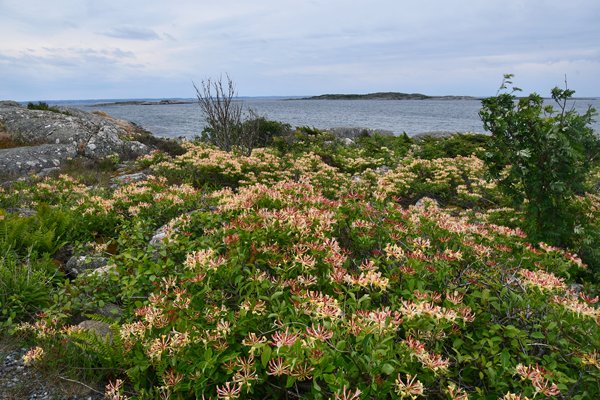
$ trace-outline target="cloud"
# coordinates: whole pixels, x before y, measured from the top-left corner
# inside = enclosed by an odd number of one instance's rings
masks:
[[[134,40],[148,41],[155,40],[160,40],[161,38],[156,32],[150,29],[146,28],[142,28],[127,26],[120,27],[116,27],[109,31],[100,33],[102,35],[119,39]]]
[[[580,95],[599,96],[600,88],[597,73],[600,69],[600,25],[594,21],[600,11],[599,0],[544,0],[544,6],[520,0],[492,0],[477,2],[471,0],[402,2],[395,0],[357,0],[351,4],[345,0],[312,1],[302,0],[231,0],[225,3],[182,0],[174,8],[171,3],[145,0],[107,0],[103,2],[72,0],[59,0],[49,3],[0,0],[0,76],[12,86],[3,85],[0,89],[10,97],[22,97],[26,87],[34,96],[39,87],[60,88],[52,97],[77,96],[84,98],[101,96],[88,91],[100,89],[110,97],[118,95],[144,97],[189,96],[190,82],[228,72],[239,86],[241,95],[302,95],[326,92],[413,91],[435,94],[493,95],[503,73],[516,72],[519,84],[541,92],[561,82],[565,72]],[[97,84],[82,86],[74,84],[87,78]],[[28,86],[33,79],[38,84]]]

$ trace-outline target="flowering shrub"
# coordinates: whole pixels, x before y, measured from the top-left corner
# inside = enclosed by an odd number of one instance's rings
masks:
[[[18,332],[29,332],[35,344],[26,361],[42,367],[66,358],[105,372],[109,398],[317,398],[329,399],[504,398],[565,397],[582,399],[598,397],[600,328],[597,287],[592,284],[574,285],[573,276],[585,276],[587,266],[576,254],[542,243],[531,243],[517,222],[501,226],[498,215],[515,215],[511,209],[502,207],[494,185],[483,180],[482,163],[476,156],[425,160],[411,156],[401,159],[390,156],[389,169],[378,171],[352,160],[337,168],[319,155],[320,144],[312,143],[309,150],[280,154],[274,149],[257,149],[248,157],[226,153],[204,145],[188,144],[186,153],[175,157],[152,155],[141,160],[156,174],[152,178],[107,189],[88,189],[64,177],[1,194],[1,204],[11,204],[17,196],[25,204],[44,202],[81,217],[75,228],[89,246],[106,253],[115,269],[107,276],[87,275],[59,285],[54,302],[35,318],[17,326]],[[118,303],[124,314],[111,320],[112,336],[103,341],[82,332],[75,324],[76,318],[104,302]],[[147,244],[152,233],[160,225],[164,235],[159,243]],[[476,211],[445,208],[439,205],[478,206]]]

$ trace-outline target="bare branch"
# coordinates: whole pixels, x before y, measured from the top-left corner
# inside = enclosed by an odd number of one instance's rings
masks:
[[[244,123],[243,116],[243,104],[237,100],[237,93],[233,81],[226,73],[226,83],[222,76],[217,80],[208,79],[203,80],[200,87],[194,84],[199,105],[204,115],[207,127],[203,133],[207,135],[206,139],[225,151],[240,151],[244,154],[249,155],[253,147],[258,130],[252,123]],[[251,118],[256,115],[252,110],[249,114]]]

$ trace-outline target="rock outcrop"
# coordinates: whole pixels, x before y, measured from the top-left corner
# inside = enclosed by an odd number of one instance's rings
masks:
[[[0,106],[0,128],[4,138],[8,138],[11,142],[20,145],[17,147],[0,149],[0,179],[7,179],[54,169],[58,167],[69,158],[82,157],[97,160],[116,154],[123,158],[133,158],[149,152],[149,147],[135,140],[136,135],[143,132],[140,127],[126,121],[115,119],[103,113],[88,113],[79,109],[59,107],[52,110],[31,110],[11,101],[1,101]]]

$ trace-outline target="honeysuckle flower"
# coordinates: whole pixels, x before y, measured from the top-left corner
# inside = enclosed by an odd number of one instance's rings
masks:
[[[600,370],[600,356],[597,350],[595,350],[590,353],[586,353],[581,356],[582,362],[585,365],[591,365],[595,367]]]
[[[310,366],[309,364],[305,362],[306,363],[301,363],[296,365],[292,368],[291,375],[292,376],[296,378],[300,381],[302,381],[307,380],[312,378],[312,372],[314,371],[314,367]]]
[[[533,286],[545,290],[551,290],[562,289],[566,288],[566,286],[563,279],[557,277],[553,274],[548,272],[541,271],[532,271],[524,269],[520,269],[518,273],[522,277],[525,284],[529,286]]]
[[[146,353],[150,359],[159,359],[163,356],[161,355],[170,348],[170,340],[168,336],[164,334],[158,337],[151,341],[146,351]]]
[[[290,333],[287,327],[284,332],[275,332],[272,336],[272,344],[277,347],[291,346],[297,341],[299,337],[299,333]]]
[[[231,382],[225,382],[225,384],[220,386],[216,386],[217,395],[219,399],[226,400],[231,400],[239,398],[241,393],[241,387],[239,383]]]
[[[457,387],[452,381],[447,387],[448,393],[449,395],[452,400],[468,400],[468,395],[464,389]]]
[[[186,259],[184,263],[184,266],[189,269],[193,270],[199,267],[204,267],[208,266],[208,264],[213,258],[215,254],[213,249],[203,249],[187,254]]]
[[[128,398],[122,395],[121,393],[123,382],[124,381],[120,379],[116,379],[114,382],[110,381],[105,387],[105,392],[104,394],[106,399],[113,400],[125,400]]]
[[[593,298],[582,292],[579,293],[579,298],[589,305],[597,303],[599,301],[599,297],[597,296],[593,297]]]
[[[419,396],[424,394],[424,387],[422,383],[418,380],[416,375],[406,374],[406,381],[402,381],[400,373],[398,375],[395,382],[395,392],[399,395],[401,399],[408,398],[412,400],[416,399]]]
[[[532,365],[526,366],[520,363],[514,368],[516,372],[523,380],[527,379],[532,380],[541,378],[545,372],[545,370],[537,365],[533,366]]]
[[[389,243],[385,246],[384,251],[388,259],[392,259],[399,260],[404,258],[405,256],[405,251],[399,246],[395,244]]]
[[[241,370],[249,371],[253,369],[254,367],[254,357],[252,354],[248,357],[239,357],[238,355],[234,361],[234,365],[235,367],[240,369]]]
[[[284,359],[280,357],[275,358],[277,359],[272,359],[268,362],[267,367],[267,374],[270,375],[277,376],[288,375],[291,373],[291,369]]]
[[[241,386],[245,386],[249,390],[253,383],[253,382],[258,380],[258,375],[257,377],[256,371],[249,369],[241,369],[234,374],[233,378],[233,382]]]
[[[443,372],[447,371],[450,363],[448,359],[444,359],[441,355],[429,353],[423,353],[422,355],[417,357],[423,366],[435,372]]]
[[[588,303],[579,301],[575,298],[569,296],[563,297],[557,296],[553,296],[551,301],[562,306],[566,309],[578,315],[579,316],[588,317],[596,320],[596,322],[600,323],[600,308],[592,307]]]
[[[459,291],[455,291],[453,292],[447,292],[446,295],[446,299],[452,303],[457,305],[463,302],[464,294],[457,292]]]
[[[500,399],[498,400],[530,400],[528,397],[520,395],[521,394],[516,394],[508,392]]]
[[[532,365],[526,366],[522,364],[518,364],[515,369],[517,374],[524,380],[530,380],[535,389],[536,396],[539,392],[540,393],[546,396],[555,396],[561,393],[557,386],[549,381],[545,376],[549,373],[544,368],[537,365],[533,366]]]
[[[44,354],[44,351],[42,347],[37,346],[30,349],[22,356],[23,364],[27,366],[31,366],[42,359]]]
[[[536,395],[538,392],[546,396],[556,396],[560,394],[560,391],[555,383],[551,383],[548,379],[541,378],[532,380],[532,385],[534,386]]]
[[[171,388],[175,386],[179,383],[184,379],[184,375],[182,373],[178,372],[171,368],[170,368],[163,374],[162,378],[165,385],[166,386]]]
[[[333,331],[325,328],[325,327],[321,325],[316,325],[315,327],[314,322],[311,327],[307,327],[306,330],[306,335],[315,339],[322,341],[326,341],[332,338],[333,336]]]
[[[425,345],[418,340],[410,336],[408,336],[405,340],[405,344],[411,349],[414,354],[418,355],[422,354],[426,351],[425,349]]]
[[[346,388],[346,386],[344,386],[341,391],[335,393],[334,395],[334,399],[337,400],[358,400],[360,399],[360,395],[362,392],[358,389],[357,388],[354,392],[350,389]]]

